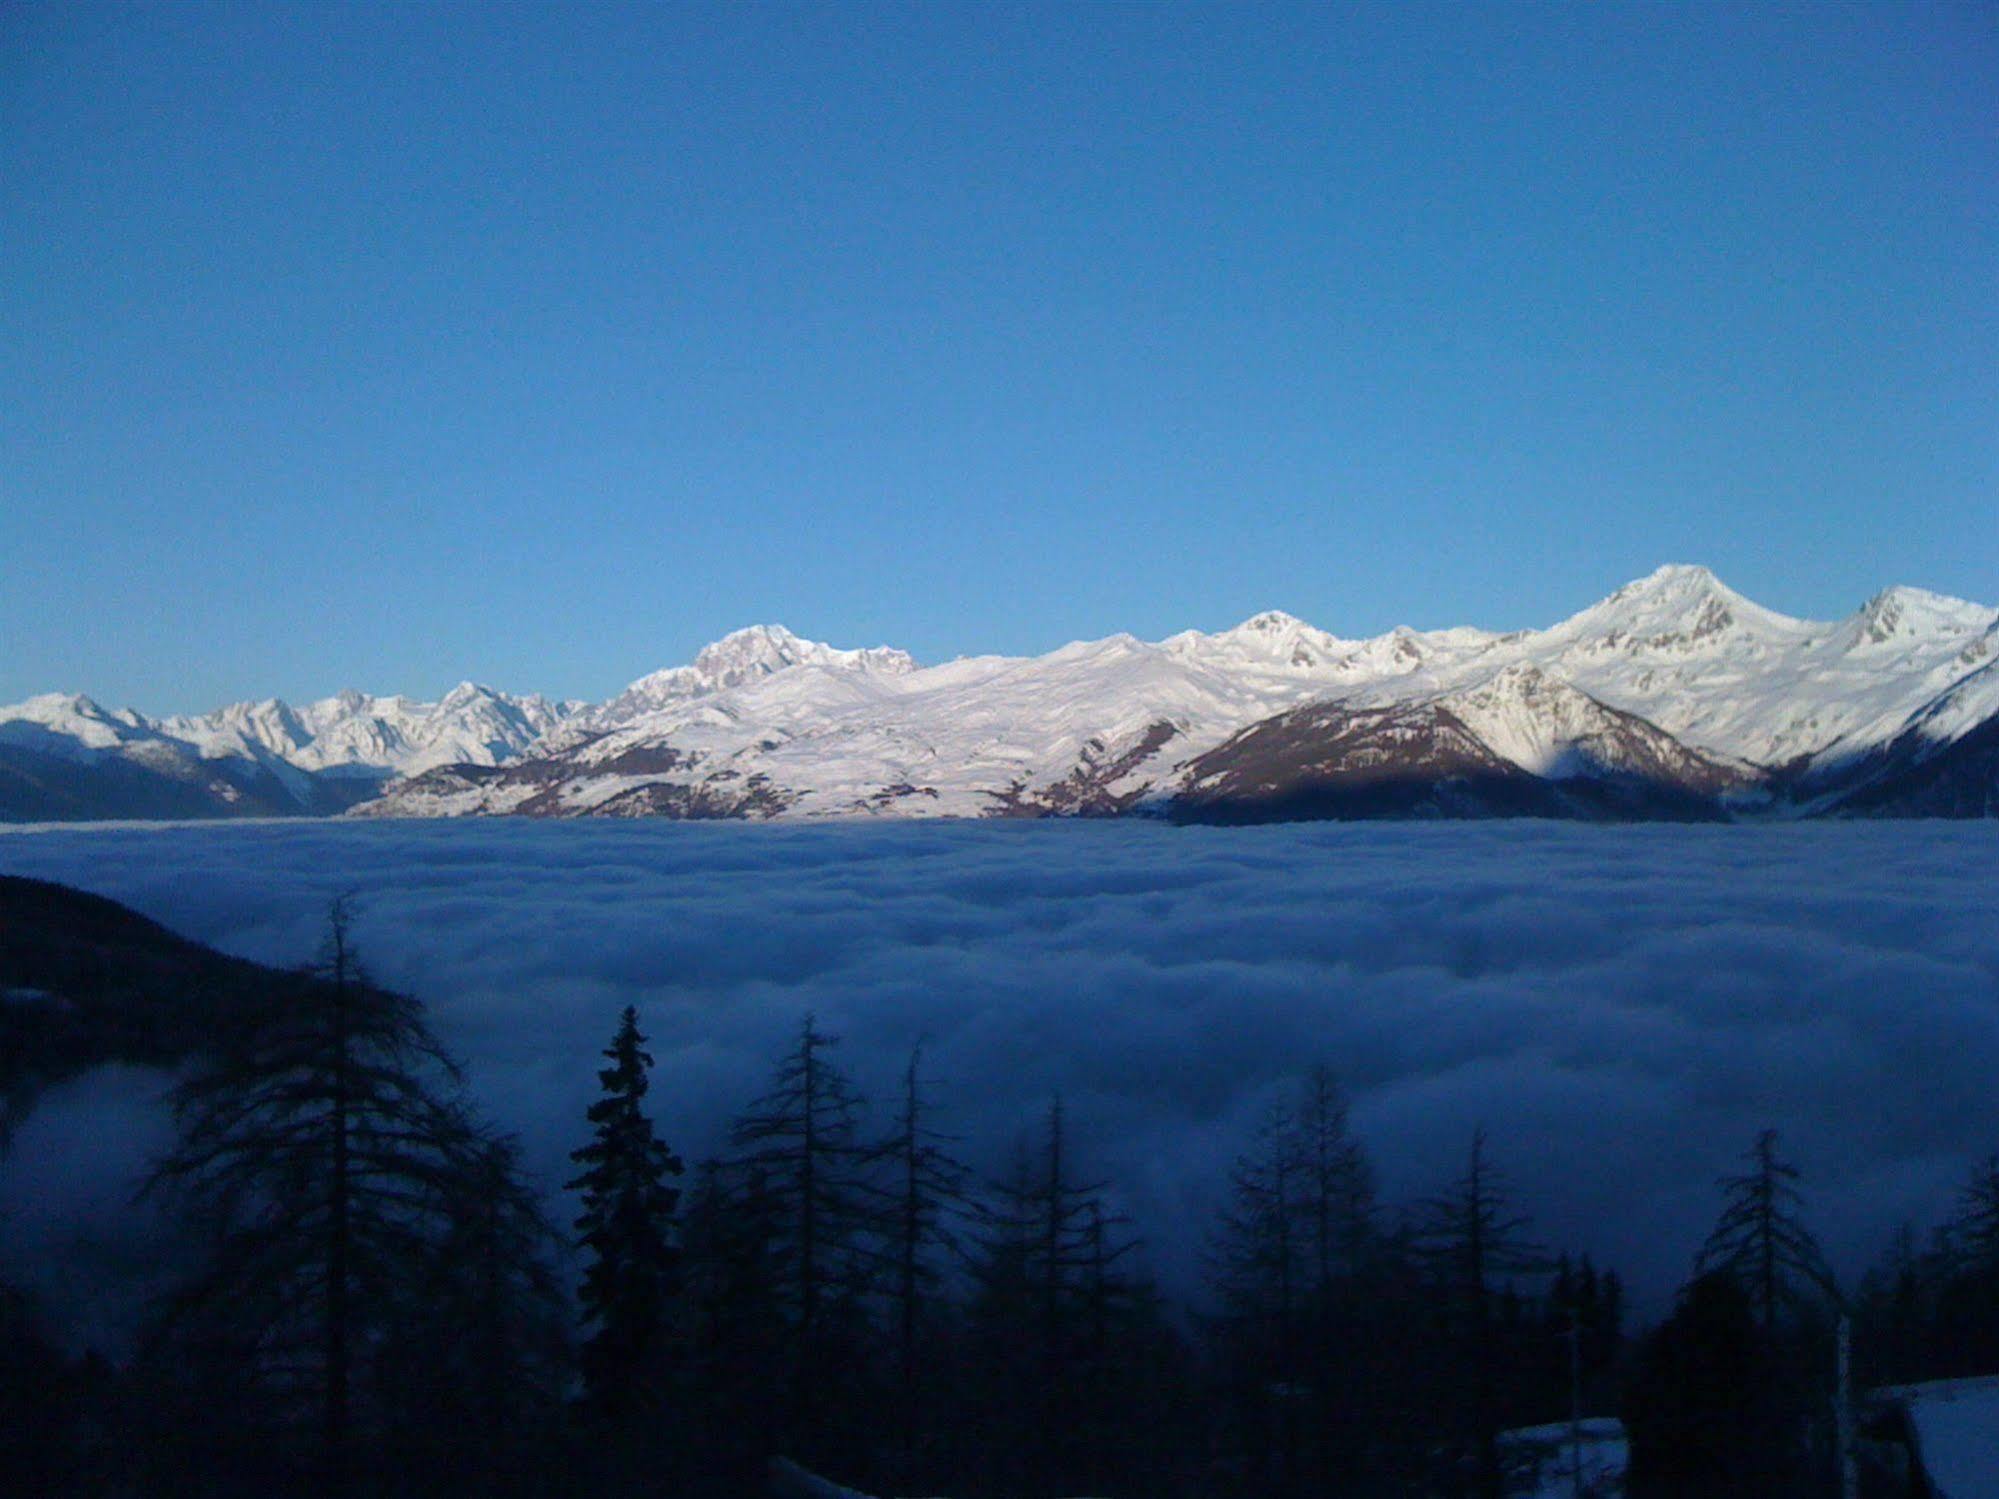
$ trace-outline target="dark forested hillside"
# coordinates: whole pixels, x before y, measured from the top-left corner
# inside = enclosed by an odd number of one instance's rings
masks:
[[[259,1005],[267,1004],[275,984],[297,980],[187,939],[113,901],[53,883],[0,875],[0,1085],[0,1138],[24,1114],[41,1088],[106,1062],[167,1066],[197,1052]]]

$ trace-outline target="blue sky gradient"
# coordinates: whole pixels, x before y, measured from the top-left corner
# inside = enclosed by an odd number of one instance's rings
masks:
[[[1701,561],[1773,608],[1831,616],[1896,581],[1999,602],[1999,14],[1992,5],[1024,6],[17,5],[0,10],[0,701],[59,688],[158,711],[356,686],[434,694],[461,678],[594,698],[740,624],[769,619],[842,645],[900,643],[923,658],[1227,624],[1272,605],[1349,635],[1393,626],[1546,624],[1664,561]]]

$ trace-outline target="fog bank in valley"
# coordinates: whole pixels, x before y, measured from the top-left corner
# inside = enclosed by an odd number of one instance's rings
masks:
[[[1713,1184],[1765,1125],[1782,1129],[1820,1232],[1842,1273],[1855,1273],[1903,1223],[1938,1217],[1975,1158],[1999,1147],[1999,826],[1937,824],[1601,828],[1551,824],[1321,825],[1224,830],[1123,823],[783,827],[684,824],[282,824],[23,831],[0,836],[0,871],[60,880],[108,895],[219,948],[279,965],[311,957],[331,898],[355,892],[361,948],[379,978],[422,995],[490,1112],[521,1135],[544,1183],[561,1182],[618,1008],[636,1003],[658,1062],[653,1097],[663,1132],[690,1160],[715,1149],[809,1009],[842,1041],[835,1057],[883,1102],[919,1038],[966,1156],[994,1169],[1058,1091],[1094,1173],[1114,1181],[1157,1270],[1177,1290],[1197,1284],[1200,1237],[1232,1158],[1269,1102],[1320,1060],[1341,1077],[1391,1203],[1408,1203],[1443,1186],[1479,1123],[1543,1241],[1589,1251],[1632,1276],[1647,1314],[1678,1284],[1717,1206]],[[164,1136],[144,1073],[88,1078],[48,1099],[0,1170],[13,1254],[45,1262],[35,1278],[63,1303],[84,1296],[72,1244],[115,1264],[132,1172]]]

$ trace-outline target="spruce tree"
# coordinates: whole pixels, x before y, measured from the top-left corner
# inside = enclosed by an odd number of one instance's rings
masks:
[[[581,1193],[582,1211],[575,1222],[579,1244],[590,1257],[578,1295],[589,1335],[582,1349],[583,1370],[592,1400],[606,1415],[623,1416],[655,1399],[663,1376],[672,1310],[680,1288],[675,1216],[680,1191],[668,1181],[682,1173],[682,1162],[657,1136],[643,1106],[653,1059],[645,1050],[635,1008],[627,1006],[605,1056],[611,1065],[598,1072],[603,1095],[587,1109],[594,1137],[571,1156],[585,1170],[567,1185]]]
[[[1747,1154],[1750,1170],[1720,1179],[1725,1208],[1696,1259],[1696,1274],[1718,1269],[1734,1274],[1749,1295],[1762,1331],[1774,1335],[1786,1311],[1808,1310],[1837,1297],[1834,1281],[1817,1243],[1801,1219],[1800,1170],[1778,1157],[1778,1132],[1765,1129]]]
[[[380,1432],[384,1412],[361,1407],[404,1298],[425,1281],[482,1165],[482,1136],[461,1095],[459,1071],[433,1035],[416,1000],[369,983],[354,950],[348,901],[333,904],[322,961],[215,1042],[215,1051],[171,1094],[178,1141],[155,1165],[144,1188],[181,1208],[206,1249],[202,1269],[174,1295],[149,1342],[150,1364],[174,1380],[206,1368],[232,1388],[233,1416],[248,1430],[261,1415],[277,1463],[308,1424],[318,1429],[318,1488],[336,1496],[349,1490],[359,1434]]]
[[[1488,1160],[1484,1130],[1475,1130],[1465,1172],[1447,1193],[1425,1204],[1424,1248],[1431,1263],[1462,1382],[1461,1418],[1470,1469],[1470,1489],[1484,1499],[1500,1499],[1505,1487],[1497,1438],[1499,1429],[1500,1302],[1507,1278],[1546,1269],[1545,1252],[1522,1236],[1528,1220],[1512,1212],[1501,1173]]]
[[[1962,1189],[1954,1213],[1940,1231],[1937,1258],[1940,1266],[1933,1354],[1941,1371],[1953,1374],[1987,1373],[1999,1366],[1999,1155],[1980,1162]]]
[[[931,1382],[922,1377],[918,1350],[931,1328],[941,1297],[942,1259],[961,1252],[955,1226],[968,1210],[969,1169],[950,1153],[950,1140],[932,1128],[930,1105],[920,1073],[922,1047],[913,1049],[905,1071],[902,1098],[893,1132],[878,1150],[886,1169],[887,1215],[890,1242],[888,1294],[892,1313],[897,1390],[905,1463],[913,1463],[924,1398]]]
[[[788,1345],[789,1431],[774,1432],[809,1454],[818,1451],[831,1403],[854,1392],[855,1345],[862,1333],[863,1299],[872,1288],[880,1265],[879,1243],[888,1218],[878,1177],[879,1151],[862,1134],[865,1103],[852,1081],[825,1053],[837,1043],[805,1015],[795,1045],[778,1065],[770,1087],[734,1124],[727,1168],[731,1211],[744,1221],[761,1224],[769,1236],[760,1250]],[[838,1369],[849,1377],[836,1384]]]
[[[1356,1283],[1373,1245],[1373,1174],[1364,1152],[1348,1129],[1346,1100],[1329,1070],[1320,1066],[1302,1080],[1295,1098],[1275,1105],[1230,1175],[1231,1199],[1210,1252],[1211,1275],[1222,1304],[1222,1331],[1234,1363],[1243,1408],[1242,1427],[1265,1459],[1267,1481],[1281,1491],[1308,1482],[1302,1441],[1311,1434],[1316,1483],[1334,1482],[1333,1468],[1352,1469],[1355,1408],[1363,1397],[1352,1386],[1357,1342],[1349,1314],[1358,1300]]]

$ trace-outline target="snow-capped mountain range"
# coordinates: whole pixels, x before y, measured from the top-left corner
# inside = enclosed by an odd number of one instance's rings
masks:
[[[490,765],[515,759],[585,705],[511,696],[465,682],[435,703],[347,692],[297,708],[275,699],[231,705],[204,715],[151,718],[129,709],[109,711],[84,695],[46,694],[0,710],[0,819],[326,814],[372,797],[391,779],[450,764]]]
[[[1667,566],[1547,630],[1499,634],[1467,628],[1346,639],[1273,611],[1216,634],[1189,631],[1155,643],[1120,634],[1031,658],[971,657],[924,668],[899,649],[839,650],[767,625],[739,631],[599,705],[514,697],[467,683],[436,704],[348,693],[295,710],[276,700],[160,721],[49,695],[0,711],[0,818],[333,811],[379,816],[515,814],[552,816],[799,817],[1159,814],[1221,821],[1299,816],[1524,814],[1582,816],[1999,815],[1999,610],[1908,588],[1888,589],[1839,622],[1797,621],[1752,604],[1700,567]]]

